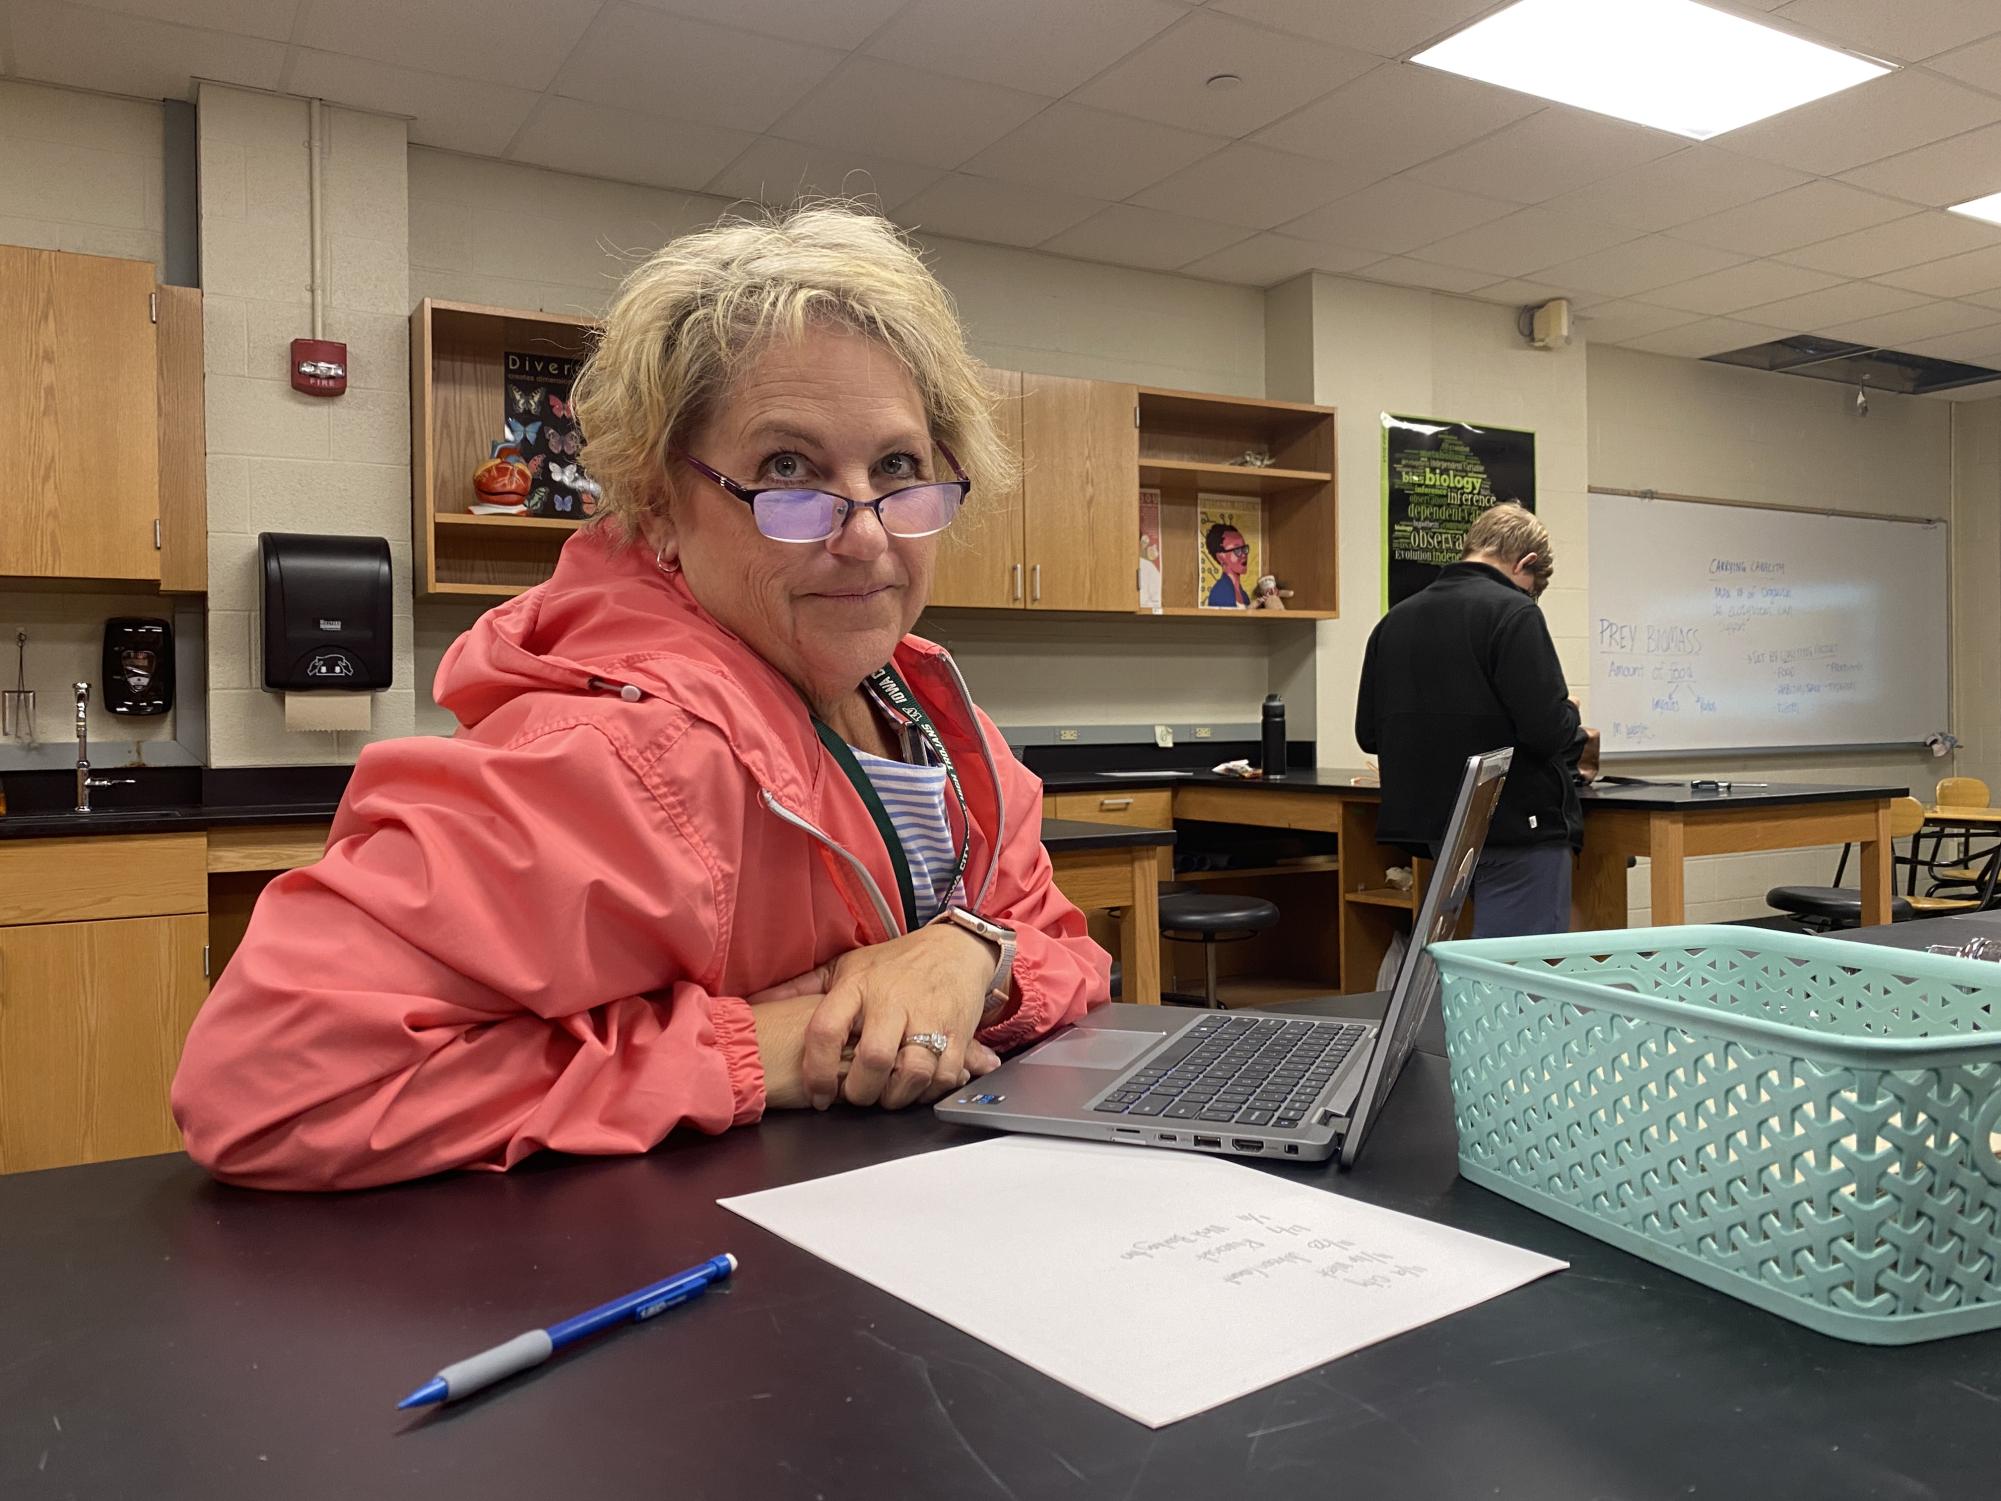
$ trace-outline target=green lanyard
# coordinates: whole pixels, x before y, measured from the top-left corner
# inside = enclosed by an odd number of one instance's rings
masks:
[[[959,808],[967,836],[960,846],[952,879],[946,886],[947,895],[958,886],[969,863],[971,822],[967,801],[954,763],[934,723],[892,665],[886,665],[864,680],[879,704],[900,722],[913,726],[944,769]],[[816,735],[855,788],[885,844],[894,869],[906,933],[918,926],[914,884],[900,837],[877,792],[846,741],[815,716],[813,720]]]

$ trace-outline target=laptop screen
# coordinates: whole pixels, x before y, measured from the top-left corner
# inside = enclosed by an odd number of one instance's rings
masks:
[[[1418,910],[1410,942],[1396,976],[1364,1080],[1343,1141],[1342,1161],[1352,1165],[1412,1050],[1419,1028],[1437,996],[1438,976],[1428,945],[1453,937],[1470,893],[1474,872],[1513,754],[1511,748],[1469,758],[1438,858]]]

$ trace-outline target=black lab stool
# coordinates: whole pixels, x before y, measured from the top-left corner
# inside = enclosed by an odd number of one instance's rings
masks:
[[[1205,990],[1202,998],[1172,993],[1163,994],[1163,1001],[1182,1004],[1205,1004],[1212,1009],[1220,1009],[1217,970],[1217,944],[1245,940],[1278,924],[1280,910],[1271,902],[1258,897],[1185,891],[1163,892],[1158,901],[1161,935],[1176,942],[1198,942],[1203,945],[1205,965]]]

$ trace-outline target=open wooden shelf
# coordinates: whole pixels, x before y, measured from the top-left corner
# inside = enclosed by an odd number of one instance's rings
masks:
[[[1416,899],[1412,893],[1391,888],[1378,888],[1345,892],[1344,899],[1351,902],[1415,911]]]
[[[1333,476],[1325,472],[1142,457],[1139,472],[1142,486],[1161,486],[1178,477],[1193,477],[1206,491],[1261,496],[1275,494],[1301,486],[1324,486],[1333,483]]]
[[[1175,872],[1173,880],[1194,883],[1231,881],[1269,876],[1338,871],[1339,863],[1337,856],[1314,856],[1292,862],[1256,867]]]
[[[1163,607],[1160,611],[1147,610],[1139,613],[1166,617],[1211,619],[1233,621],[1253,621],[1276,622],[1288,620],[1324,620],[1340,618],[1337,610],[1310,610],[1294,609],[1289,604],[1285,610],[1237,610],[1194,607]]]
[[[473,473],[502,434],[505,411],[505,355],[510,351],[580,359],[595,325],[587,320],[426,298],[411,316],[413,535],[418,595],[508,599],[547,579],[568,536],[581,524],[581,518],[470,514]]]

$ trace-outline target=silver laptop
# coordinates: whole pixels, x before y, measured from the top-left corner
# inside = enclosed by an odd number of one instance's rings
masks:
[[[1110,1004],[1045,1039],[934,1107],[947,1120],[999,1129],[1231,1155],[1321,1161],[1340,1151],[1343,1164],[1353,1164],[1403,1068],[1438,987],[1428,945],[1452,936],[1470,891],[1473,874],[1513,754],[1509,749],[1469,758],[1436,867],[1391,991],[1348,998],[1358,1005],[1383,1004],[1381,1023],[1256,1011],[1198,1011],[1154,1005]]]

